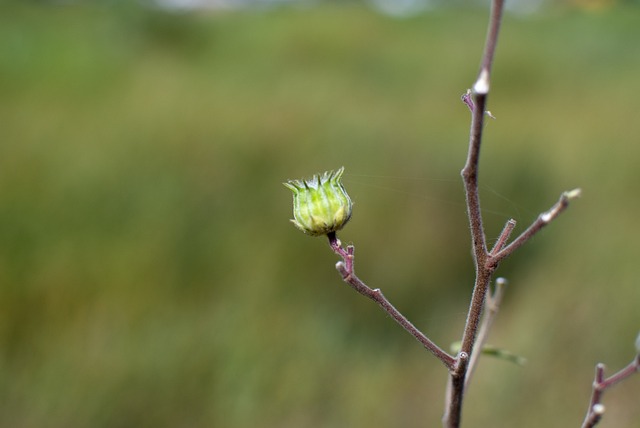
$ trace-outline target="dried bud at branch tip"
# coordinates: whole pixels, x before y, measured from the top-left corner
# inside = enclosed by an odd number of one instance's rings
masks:
[[[549,223],[553,219],[568,205],[568,202],[581,196],[581,191],[580,187],[572,190],[568,191],[562,193],[560,201],[555,205],[548,211],[540,215],[540,219],[545,223]]]
[[[352,202],[340,180],[344,171],[343,167],[335,171],[328,171],[322,174],[316,174],[311,179],[303,180],[290,180],[283,184],[293,192],[293,211],[294,217],[291,221],[299,229],[310,236],[321,236],[342,229],[352,216]]]
[[[568,199],[568,200],[572,200],[577,198],[581,196],[582,190],[579,188],[578,188],[565,192],[564,193],[564,197]]]
[[[496,284],[502,286],[506,286],[508,283],[507,279],[502,277],[500,277],[496,279]]]

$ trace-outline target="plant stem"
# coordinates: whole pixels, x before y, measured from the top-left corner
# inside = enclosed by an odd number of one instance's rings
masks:
[[[465,380],[465,388],[467,388],[470,382],[470,380],[477,366],[481,352],[486,342],[487,337],[500,306],[504,293],[505,288],[507,281],[503,278],[498,278],[496,279],[493,293],[488,293],[485,302],[485,307],[475,345],[476,351],[471,356]],[[512,224],[511,221],[507,224]]]
[[[330,248],[343,259],[336,266],[344,281],[361,294],[376,302],[379,306],[441,361],[449,371],[450,375],[446,395],[445,413],[443,417],[443,427],[448,428],[459,428],[464,394],[471,373],[477,362],[477,356],[474,356],[474,347],[478,338],[478,330],[481,318],[483,321],[483,331],[480,337],[479,344],[483,342],[495,315],[493,308],[497,308],[502,293],[497,289],[495,294],[489,297],[489,313],[482,319],[483,310],[492,276],[501,261],[510,255],[566,209],[571,199],[580,195],[579,189],[563,193],[559,201],[546,212],[542,213],[522,234],[509,244],[508,243],[516,224],[514,219],[508,221],[491,251],[488,251],[480,204],[478,180],[479,161],[487,99],[490,87],[491,71],[501,23],[504,4],[504,0],[492,0],[490,17],[485,47],[478,76],[472,90],[463,95],[462,100],[470,108],[472,116],[467,158],[461,173],[463,179],[467,211],[471,234],[474,264],[476,276],[462,339],[460,351],[455,358],[441,349],[402,315],[386,298],[379,289],[372,289],[356,276],[354,270],[354,246],[349,244],[345,249],[334,233],[328,233]]]
[[[587,414],[583,423],[582,428],[591,428],[599,423],[605,411],[605,407],[601,403],[603,393],[608,389],[637,372],[640,371],[640,354],[638,354],[630,364],[608,378],[604,378],[604,364],[597,364],[593,385],[591,398]]]
[[[447,428],[459,428],[463,398],[468,379],[467,371],[475,367],[477,359],[473,354],[487,293],[493,274],[502,260],[511,254],[567,208],[569,201],[580,194],[579,189],[563,193],[560,199],[551,209],[544,213],[516,239],[512,243],[507,245],[508,240],[516,225],[515,220],[508,221],[491,251],[487,251],[486,236],[483,224],[478,186],[479,162],[487,100],[490,88],[491,71],[501,23],[504,4],[504,0],[492,0],[491,11],[486,41],[479,74],[472,90],[463,95],[462,99],[471,111],[472,117],[470,132],[468,153],[465,165],[461,172],[464,184],[467,210],[471,233],[474,265],[476,274],[475,281],[462,339],[460,352],[457,358],[458,363],[451,372],[443,424]],[[493,315],[488,318],[487,329],[490,325]]]
[[[388,314],[446,366],[448,370],[452,370],[456,363],[456,359],[440,348],[415,326],[389,302],[380,289],[372,289],[356,276],[354,269],[354,245],[348,245],[345,249],[337,238],[335,232],[328,234],[329,242],[330,246],[335,253],[341,257],[343,261],[337,263],[336,268],[340,273],[344,281],[359,293],[367,297],[375,302]]]
[[[489,255],[493,257],[505,247],[511,234],[516,226],[516,222],[514,219],[510,219],[506,224],[504,228],[491,251]]]
[[[455,370],[451,371],[451,386],[447,400],[445,414],[443,418],[443,425],[448,428],[458,428],[460,424],[466,374],[468,367],[468,359],[472,352],[487,290],[494,269],[487,269],[486,260],[489,255],[487,249],[479,198],[478,181],[479,160],[486,103],[490,85],[490,74],[498,38],[504,4],[504,0],[492,0],[491,11],[486,41],[479,75],[473,87],[472,102],[466,104],[472,109],[472,119],[467,160],[461,174],[463,178],[468,216],[470,225],[476,277],[471,301],[464,330],[458,361],[463,357],[464,364],[456,364]]]
[[[570,191],[563,192],[556,204],[547,211],[539,215],[537,219],[511,243],[502,249],[494,248],[497,250],[491,259],[491,264],[497,264],[502,260],[507,257],[529,240],[529,239],[562,213],[568,206],[571,200],[581,196],[581,189],[574,189]]]

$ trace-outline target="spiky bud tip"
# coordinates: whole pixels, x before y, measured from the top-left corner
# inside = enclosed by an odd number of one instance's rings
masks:
[[[306,234],[313,236],[321,236],[342,229],[351,217],[353,204],[340,180],[344,172],[344,166],[335,171],[329,171],[315,175],[310,179],[290,180],[283,184],[293,192],[293,211],[294,217],[291,221],[295,226]]]

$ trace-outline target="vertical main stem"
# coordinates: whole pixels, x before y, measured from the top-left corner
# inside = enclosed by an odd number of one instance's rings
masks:
[[[468,359],[472,355],[483,307],[491,277],[491,273],[482,269],[483,272],[478,272],[468,313],[462,343],[461,350],[457,358],[458,365],[450,372],[451,382],[446,403],[445,414],[443,418],[443,426],[446,428],[459,428],[461,419],[462,408],[468,365]]]
[[[476,272],[484,263],[486,258],[487,250],[480,204],[478,180],[478,169],[485,107],[486,105],[486,94],[480,95],[474,93],[474,108],[472,112],[472,120],[468,153],[467,159],[464,167],[461,173],[465,186],[465,191],[467,210],[471,233],[474,258]]]
[[[489,24],[481,66],[481,70],[485,70],[490,75],[497,43],[500,26],[502,19],[502,14],[504,7],[504,0],[492,0],[490,22]]]
[[[461,420],[461,415],[469,357],[472,353],[489,284],[495,267],[487,266],[488,253],[480,205],[478,180],[479,160],[487,95],[490,87],[490,75],[501,22],[504,0],[492,0],[490,18],[485,46],[479,75],[473,87],[472,118],[468,154],[465,165],[461,173],[464,183],[467,209],[471,232],[476,277],[471,301],[462,340],[461,350],[457,358],[457,364],[450,372],[450,386],[447,397],[445,414],[443,420],[443,425],[447,428],[459,428]]]
[[[491,272],[482,271],[478,274],[474,288],[465,326],[461,347],[461,351],[471,355],[473,351],[474,346],[487,292],[491,278]]]

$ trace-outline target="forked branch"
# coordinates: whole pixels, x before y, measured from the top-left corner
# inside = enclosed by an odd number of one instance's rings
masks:
[[[640,371],[640,348],[638,354],[630,364],[618,372],[607,378],[606,379],[604,374],[605,366],[603,363],[596,366],[595,376],[592,388],[592,395],[587,414],[583,423],[582,428],[593,428],[599,423],[605,411],[605,406],[601,403],[603,393],[608,389],[639,371]],[[640,335],[638,339],[640,342]]]
[[[492,276],[501,261],[526,242],[567,208],[569,201],[580,194],[579,189],[563,193],[559,201],[550,209],[544,213],[516,239],[508,245],[507,243],[515,227],[515,221],[509,219],[492,251],[488,251],[480,204],[478,180],[479,172],[479,160],[487,101],[490,88],[491,72],[503,12],[504,0],[492,0],[490,18],[485,47],[478,76],[472,90],[463,95],[462,99],[471,111],[472,116],[467,159],[461,173],[464,185],[468,217],[470,227],[476,276],[470,305],[455,369],[450,372],[450,379],[443,420],[444,428],[456,428],[460,426],[462,403],[468,378],[467,371],[475,365],[474,352],[479,325]]]
[[[354,272],[354,245],[343,247],[336,234],[351,218],[352,203],[340,181],[343,169],[314,176],[312,180],[291,180],[284,184],[294,192],[294,215],[293,224],[308,235],[315,236],[327,235],[331,249],[342,259],[336,266],[343,280],[356,291],[377,303],[381,308],[444,364],[450,375],[443,424],[445,428],[459,428],[464,394],[471,373],[477,362],[474,346],[482,344],[493,319],[502,291],[500,283],[496,292],[487,299],[487,294],[492,277],[500,262],[514,252],[564,211],[571,200],[581,194],[578,189],[563,193],[557,203],[541,215],[513,241],[509,242],[516,225],[513,219],[508,221],[492,249],[488,250],[480,204],[478,180],[479,162],[487,100],[490,87],[491,71],[503,12],[504,0],[492,0],[490,18],[485,47],[478,76],[473,86],[462,98],[472,113],[467,159],[461,173],[463,179],[467,211],[470,227],[475,271],[476,275],[460,349],[455,357],[444,351],[416,327],[392,305],[379,289],[371,289]],[[478,339],[478,330],[485,303],[489,306],[483,322],[483,331]],[[597,410],[600,398],[589,408]]]
[[[480,350],[484,348],[488,335],[496,316],[502,300],[507,282],[504,278],[497,278],[494,285],[494,289],[493,293],[488,293],[485,299],[485,305],[480,326],[474,347],[479,351],[472,353],[470,360],[469,365],[465,379],[465,388],[467,388],[470,382],[472,376],[476,368],[481,354]]]

